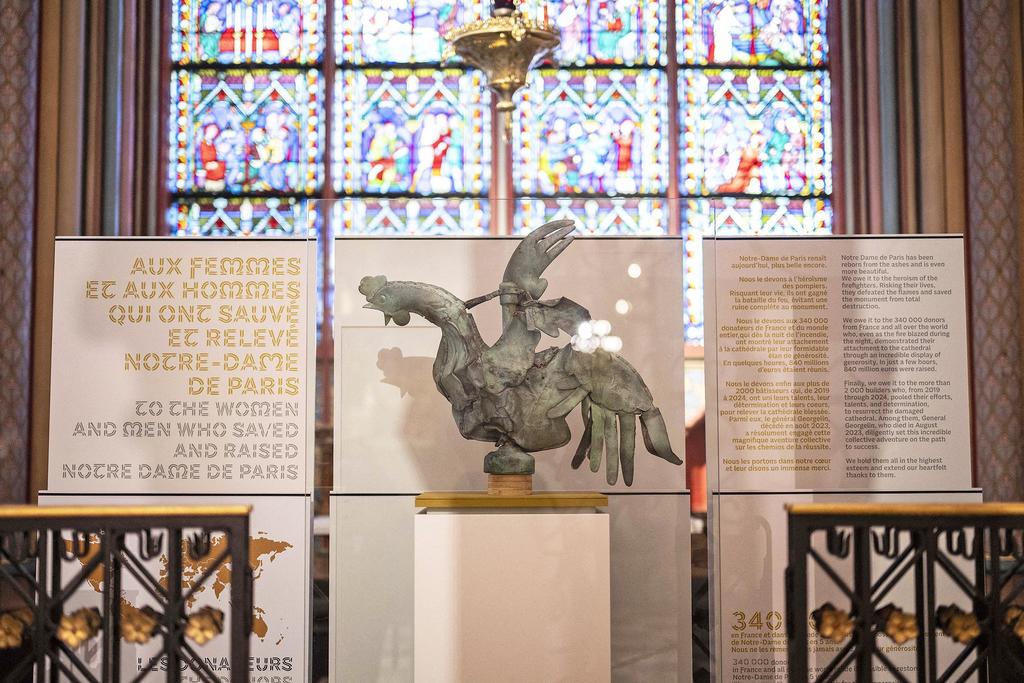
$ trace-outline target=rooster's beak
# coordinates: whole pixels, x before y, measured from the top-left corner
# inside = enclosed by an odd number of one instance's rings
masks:
[[[361,308],[375,310],[381,310],[378,306],[373,303],[367,303]],[[392,320],[392,316],[388,314],[381,311],[384,315],[385,325],[389,324]]]

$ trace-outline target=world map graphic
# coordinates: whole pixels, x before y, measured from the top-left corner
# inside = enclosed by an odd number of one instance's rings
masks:
[[[259,581],[267,564],[274,562],[280,556],[293,548],[292,544],[282,540],[274,539],[262,532],[249,539],[249,563],[256,588],[253,593],[258,594]],[[181,546],[182,568],[182,591],[189,590],[205,573],[225,549],[228,541],[225,535],[212,536],[209,552],[197,560],[189,554],[189,541],[183,540]],[[230,594],[225,595],[224,591],[230,586],[232,578],[232,565],[228,561],[216,569],[209,581],[199,586],[189,599],[186,606],[188,610],[194,609],[197,602],[210,590],[216,602],[229,613],[227,598]],[[264,608],[254,604],[252,624],[252,633],[263,641],[270,633],[269,616]],[[102,592],[104,574],[102,564],[89,574],[86,581],[97,594]],[[86,566],[99,550],[100,546],[97,537],[91,537],[88,553],[78,558],[79,564]],[[159,558],[160,566],[158,584],[166,590],[168,584],[168,559],[166,553]],[[138,607],[122,596],[122,607],[129,612]],[[280,644],[285,636],[281,634],[275,644]],[[70,550],[71,542],[66,540],[65,545]]]

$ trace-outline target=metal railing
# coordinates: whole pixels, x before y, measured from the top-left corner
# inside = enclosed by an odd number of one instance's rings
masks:
[[[852,670],[858,683],[872,681],[873,668],[888,680],[909,681],[879,644],[887,638],[899,646],[913,647],[917,681],[1024,681],[1024,579],[1024,504],[796,504],[787,506],[789,519],[789,563],[786,576],[787,630],[790,682],[835,681]],[[808,612],[809,567],[844,596],[839,606],[827,602]],[[826,638],[841,647],[811,677],[809,669],[809,638]],[[913,604],[896,606],[896,586],[909,583],[913,583]],[[950,639],[940,658],[939,638]],[[852,582],[842,576],[852,564]]]
[[[197,594],[230,569],[229,659],[232,682],[249,681],[249,639],[252,617],[252,574],[249,564],[249,506],[44,507],[0,505],[0,652],[7,664],[0,673],[4,682],[113,681],[166,677],[166,681],[179,681],[184,671],[210,683],[223,680],[193,647],[217,638],[224,630],[224,612],[208,604],[195,610]],[[153,644],[154,652],[131,676],[122,676],[122,640],[133,645]],[[124,599],[122,588],[128,581],[137,591],[136,605]],[[100,655],[99,661],[86,661],[81,652],[90,644]]]

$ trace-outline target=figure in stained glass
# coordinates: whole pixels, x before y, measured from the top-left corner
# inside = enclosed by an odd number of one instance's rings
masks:
[[[804,49],[804,19],[801,9],[796,0],[760,0],[754,7],[753,36],[755,53],[764,54],[777,63],[799,63]]]
[[[301,15],[298,7],[294,3],[277,1],[275,4],[277,8],[276,24],[278,29],[277,35],[279,44],[279,51],[281,55],[285,55],[291,58],[298,53],[299,41],[298,37],[301,23]]]
[[[198,149],[199,164],[196,169],[195,184],[207,192],[225,192],[230,164],[233,176],[238,173],[244,146],[239,144],[242,138],[241,133],[240,117],[234,115],[228,106],[215,106],[203,117],[201,125],[203,136]]]
[[[337,131],[336,158],[343,163],[336,167],[339,191],[384,193],[411,192],[422,194],[484,191],[488,146],[485,142],[483,89],[479,87],[480,74],[426,70],[346,70],[339,71],[340,88],[336,92]]]
[[[708,43],[708,60],[713,63],[732,63],[735,58],[734,43],[739,41],[743,27],[736,13],[736,7],[731,0],[727,0],[718,8],[716,13],[712,8],[709,12],[711,23],[710,39]]]
[[[761,189],[760,179],[765,138],[760,132],[760,122],[755,121],[750,124],[745,140],[735,138],[725,142],[732,148],[726,156],[729,165],[721,169],[726,180],[716,187],[714,191],[719,194],[738,193],[759,193]]]
[[[826,139],[830,132],[826,111],[829,94],[827,75],[813,72],[725,71],[684,71],[684,85],[692,94],[693,112],[683,119],[683,149],[688,162],[682,190],[690,193],[791,195],[827,191],[831,188],[830,155],[827,150]]]
[[[577,140],[585,140],[584,144],[580,145],[579,153],[580,163],[579,173],[581,186],[593,188],[595,192],[606,193],[605,180],[610,174],[613,140],[609,136],[602,134],[601,125],[591,118],[583,121],[572,137]]]
[[[233,189],[245,188],[250,189],[286,191],[297,186],[298,120],[281,102],[272,102],[247,117],[223,99],[212,105],[202,117],[204,134],[198,150],[202,168],[197,170],[197,182],[207,191],[220,192],[228,185]]]
[[[201,28],[198,38],[200,59],[216,60],[220,55],[220,43],[222,35],[226,28],[226,23],[225,19],[226,11],[223,3],[214,0],[204,4],[200,10],[200,24]]]
[[[806,174],[801,167],[805,145],[804,125],[791,109],[782,107],[766,110],[759,119],[744,120],[739,127],[728,125],[724,130],[732,132],[732,137],[723,137],[722,131],[712,128],[707,134],[715,141],[709,151],[708,165],[714,179],[721,183],[711,187],[718,194],[740,193],[758,194],[764,192],[779,194],[804,193],[806,186]],[[724,120],[724,115],[711,118],[713,123]]]
[[[585,13],[581,13],[575,2],[565,2],[557,9],[552,21],[559,30],[561,43],[560,52],[567,61],[575,61],[586,52],[584,29]]]
[[[660,74],[655,71],[565,71],[531,77],[519,108],[513,151],[520,192],[550,194],[582,192],[633,194],[659,191],[663,186],[664,147],[661,139],[660,120],[663,105]],[[642,148],[648,151],[642,155],[637,152]]]
[[[628,118],[624,118],[611,132],[615,145],[616,163],[615,167],[616,173],[615,187],[616,191],[622,194],[636,194],[636,184],[633,174],[634,169],[633,156],[635,122]]]
[[[546,129],[545,142],[540,151],[540,183],[542,191],[553,194],[563,187],[573,187],[576,183],[578,170],[575,163],[577,157],[575,153],[574,140],[570,140],[568,132],[569,126],[565,117],[555,116]]]
[[[460,170],[458,160],[461,155],[461,146],[450,124],[448,113],[444,111],[428,112],[423,116],[417,135],[417,166],[412,181],[412,186],[415,190],[428,193],[450,193],[456,186],[461,187]]]
[[[561,44],[556,53],[554,61],[561,65],[603,64],[608,65],[654,65],[662,62],[664,37],[663,28],[666,3],[662,0],[522,0],[518,6],[528,17],[553,23],[560,31]]]
[[[199,151],[200,163],[197,172],[197,184],[205,190],[211,192],[221,192],[225,189],[226,163],[221,157],[221,151],[227,152],[227,140],[221,140],[221,128],[215,123],[209,123],[204,128],[203,138],[200,144]],[[220,140],[221,150],[217,148]]]
[[[806,127],[803,121],[792,116],[792,112],[786,107],[774,105],[765,117],[764,125],[771,130],[766,140],[764,153],[765,163],[766,185],[779,188],[781,193],[790,194],[802,192],[808,185],[808,179],[802,163],[805,155],[806,141]]]
[[[297,158],[299,153],[295,120],[279,107],[273,107],[263,118],[262,125],[254,126],[250,135],[249,165],[259,179],[268,187],[274,189],[293,187],[297,184]]]
[[[315,51],[320,40],[309,25],[304,27],[304,21],[312,25],[319,3],[299,0],[198,0],[198,34],[196,38],[197,53],[194,61],[221,62],[252,61],[270,63],[309,61],[314,55],[302,55],[304,39],[308,50]]]
[[[679,43],[686,61],[703,64],[736,65],[819,65],[824,63],[827,47],[825,36],[826,0],[687,0],[685,10],[680,10],[682,33]]]
[[[382,116],[380,120],[369,126],[364,133],[363,157],[369,167],[367,189],[387,192],[407,177],[409,165],[409,145],[398,123],[386,116]]]
[[[426,193],[445,193],[462,190],[462,152],[461,131],[453,128],[449,108],[442,102],[426,107],[418,119],[406,118],[404,112],[380,107],[369,118],[377,121],[364,130],[364,157],[369,165],[367,189],[386,193],[392,190],[412,191]]]
[[[179,72],[174,80],[179,113],[174,120],[176,150],[171,167],[174,188],[180,191],[226,192],[234,194],[250,192],[300,192],[315,189],[319,175],[318,158],[320,134],[312,126],[319,114],[319,90],[316,72],[229,71],[202,70],[195,72]]]
[[[442,37],[459,23],[459,3],[455,0],[342,0],[339,9],[339,53],[344,61],[394,63],[439,62],[444,45]]]
[[[636,14],[639,10],[640,6],[631,0],[598,0],[592,3],[594,15],[590,20],[594,30],[594,56],[597,63],[633,63],[639,58],[635,33]]]
[[[634,148],[636,133],[636,123],[624,108],[607,109],[600,118],[584,116],[578,108],[565,104],[553,106],[549,113],[550,122],[546,129],[545,141],[540,150],[540,188],[542,192],[552,194],[568,191],[616,192],[623,194],[635,193],[637,186],[635,175]]]

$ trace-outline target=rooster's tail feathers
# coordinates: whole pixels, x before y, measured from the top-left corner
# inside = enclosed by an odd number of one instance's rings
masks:
[[[640,419],[645,446],[650,453],[659,457],[674,465],[682,465],[683,461],[673,452],[664,418],[658,408],[654,408],[640,414]]]

